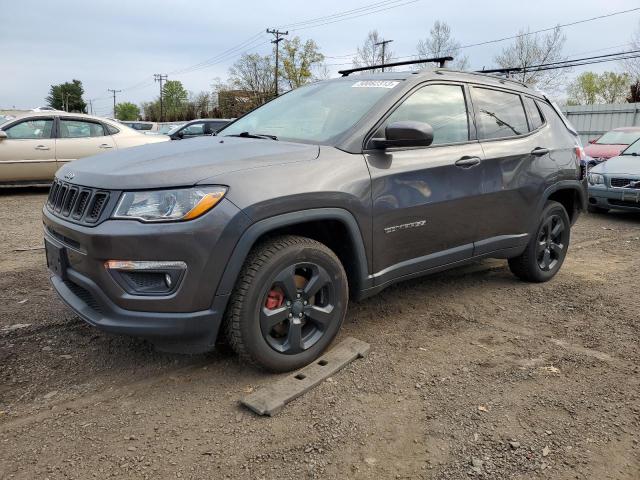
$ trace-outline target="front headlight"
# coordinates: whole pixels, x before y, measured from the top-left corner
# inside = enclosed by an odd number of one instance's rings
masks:
[[[204,186],[195,188],[131,192],[123,192],[112,218],[121,219],[134,219],[146,222],[159,222],[192,220],[199,217],[211,209],[223,198],[227,191],[227,187],[217,186]]]
[[[589,173],[588,178],[588,180],[589,184],[593,185],[597,185],[599,184],[604,185],[604,176],[596,173]]]

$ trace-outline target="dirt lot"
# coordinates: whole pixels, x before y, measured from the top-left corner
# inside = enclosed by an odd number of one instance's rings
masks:
[[[260,418],[238,406],[238,397],[277,378],[243,367],[228,350],[192,357],[157,353],[144,341],[106,335],[82,323],[58,300],[49,285],[42,250],[40,212],[44,191],[0,192],[0,478],[43,479],[78,478],[385,478],[640,479],[640,293],[640,215],[616,213],[605,216],[584,215],[575,227],[569,256],[560,274],[547,285],[524,284],[511,276],[504,261],[488,261],[390,288],[378,296],[351,307],[340,337],[354,336],[371,344],[370,356],[356,362],[272,418]]]

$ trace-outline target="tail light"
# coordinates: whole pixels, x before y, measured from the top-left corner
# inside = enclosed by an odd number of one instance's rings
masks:
[[[576,162],[578,169],[579,180],[583,180],[586,176],[588,168],[587,161],[587,156],[585,152],[583,147],[579,145],[574,146],[574,150],[576,157]]]

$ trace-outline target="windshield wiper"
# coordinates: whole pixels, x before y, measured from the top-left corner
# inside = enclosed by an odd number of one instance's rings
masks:
[[[260,138],[265,139],[278,140],[277,136],[265,134],[251,133],[247,131],[245,131],[238,134],[227,135],[230,136],[234,137],[251,138]]]

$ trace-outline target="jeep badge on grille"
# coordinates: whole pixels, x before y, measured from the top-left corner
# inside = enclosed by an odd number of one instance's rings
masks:
[[[72,180],[75,176],[76,175],[72,172],[69,172],[64,175],[64,178],[67,180]]]

